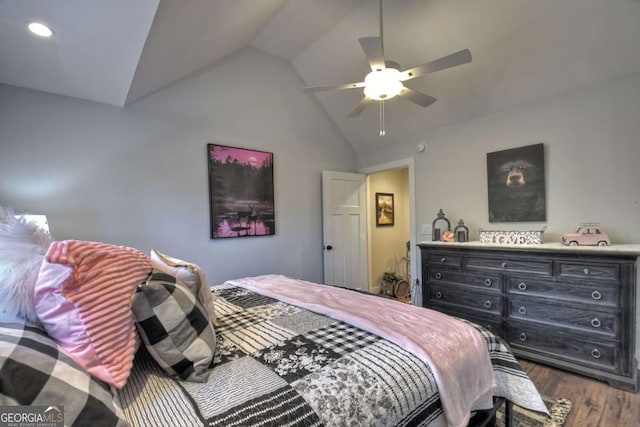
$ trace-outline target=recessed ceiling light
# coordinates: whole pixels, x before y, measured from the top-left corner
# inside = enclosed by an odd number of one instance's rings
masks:
[[[41,37],[47,38],[52,36],[53,35],[53,31],[47,26],[41,23],[37,22],[32,22],[28,24],[28,29],[33,33]]]

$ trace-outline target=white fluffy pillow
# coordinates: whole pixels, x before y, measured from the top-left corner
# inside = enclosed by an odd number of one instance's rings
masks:
[[[12,209],[0,207],[0,293],[3,297],[0,301],[0,318],[5,319],[18,317],[34,323],[38,321],[34,305],[34,288],[40,267],[52,240],[49,233],[35,224],[23,219],[17,219]]]

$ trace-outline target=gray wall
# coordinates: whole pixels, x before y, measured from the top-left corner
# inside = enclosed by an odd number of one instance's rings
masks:
[[[479,228],[520,230],[547,227],[543,237],[546,242],[559,241],[560,235],[574,230],[580,222],[600,222],[609,233],[614,243],[640,243],[640,74],[631,76],[574,92],[557,95],[486,117],[415,135],[402,141],[394,141],[381,148],[358,154],[359,167],[363,168],[409,157],[415,158],[416,206],[416,224],[430,224],[441,207],[453,225],[462,217],[470,229],[471,239],[477,241]],[[544,142],[545,158],[547,221],[534,223],[488,223],[486,153]],[[428,148],[420,154],[416,148],[419,142],[427,142]],[[418,241],[427,240],[427,236],[417,235]]]
[[[122,109],[85,101],[0,85],[0,204],[12,206],[17,212],[46,213],[55,238],[93,240],[134,247],[146,252],[152,248],[201,264],[212,283],[248,275],[278,273],[322,282],[321,170],[355,171],[355,154],[335,128],[314,98],[300,90],[302,83],[290,64],[255,49],[247,48],[191,78],[173,85]],[[273,152],[275,172],[276,236],[217,240],[209,240],[209,210],[206,144],[212,142]]]

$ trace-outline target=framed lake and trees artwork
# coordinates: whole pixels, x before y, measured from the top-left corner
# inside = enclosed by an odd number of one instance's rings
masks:
[[[209,179],[211,239],[272,235],[275,233],[273,154],[268,152],[215,144],[207,144]]]
[[[375,193],[376,201],[376,226],[394,226],[394,195],[391,193]]]
[[[544,147],[542,143],[500,151],[487,153],[488,193],[489,222],[533,222],[546,220],[544,151]]]

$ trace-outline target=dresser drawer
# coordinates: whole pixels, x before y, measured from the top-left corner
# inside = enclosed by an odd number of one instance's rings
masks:
[[[521,295],[529,295],[542,297],[546,299],[553,299],[590,304],[593,304],[604,307],[617,307],[619,303],[619,288],[616,284],[596,283],[588,283],[580,284],[537,280],[525,277],[513,277],[508,279],[507,286],[507,290],[508,294]]]
[[[473,255],[467,257],[466,263],[466,267],[470,269],[489,270],[509,272],[524,272],[551,276],[553,263],[551,259],[545,259],[531,260],[518,258],[500,257],[486,257]]]
[[[547,327],[543,328],[512,321],[507,328],[507,339],[512,348],[560,359],[578,364],[596,366],[600,369],[616,371],[617,350],[615,342],[593,340],[587,339],[576,335],[569,329]]]
[[[486,316],[479,315],[475,312],[446,306],[433,308],[436,310],[454,317],[464,319],[482,327],[499,336],[502,336],[503,330],[501,317],[492,315]]]
[[[428,264],[432,265],[436,265],[450,267],[460,268],[462,264],[462,256],[460,255],[443,252],[435,252],[429,254],[427,260]]]
[[[558,273],[559,277],[577,278],[593,280],[614,281],[619,281],[620,275],[620,264],[592,263],[568,262],[562,261],[558,263]]]
[[[427,297],[428,305],[433,305],[441,307],[446,306],[459,307],[482,312],[489,313],[502,314],[502,297],[500,293],[489,293],[485,294],[477,292],[472,292],[458,286],[454,286],[430,284],[427,289]]]
[[[534,320],[569,327],[579,328],[589,333],[596,333],[605,337],[614,338],[619,329],[617,312],[600,312],[581,308],[567,307],[562,307],[552,304],[546,304],[511,298],[508,304],[509,306],[508,315],[511,319]]]
[[[501,275],[484,273],[480,274],[470,274],[457,271],[433,268],[429,272],[429,276],[428,280],[432,283],[450,283],[467,285],[480,287],[484,289],[491,289],[497,291],[501,291]]]
[[[476,316],[472,315],[465,315],[463,318],[475,324],[480,326],[498,336],[503,337],[503,329],[502,324],[504,323],[497,318],[488,318]]]

